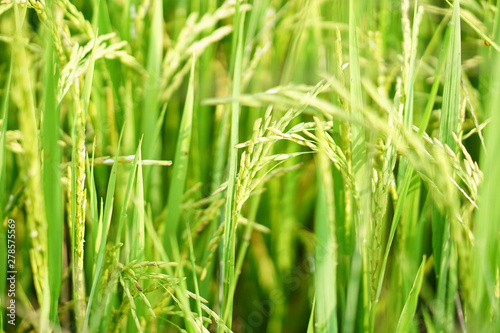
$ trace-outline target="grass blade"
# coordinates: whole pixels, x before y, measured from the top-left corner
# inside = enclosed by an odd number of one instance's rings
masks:
[[[486,116],[491,118],[491,122],[485,132],[485,141],[488,151],[481,150],[480,161],[484,171],[484,181],[480,189],[480,209],[476,211],[476,221],[474,233],[475,239],[473,273],[473,289],[474,301],[472,308],[474,314],[471,323],[471,330],[482,331],[499,327],[500,308],[498,298],[498,290],[499,286],[498,273],[500,265],[500,254],[498,243],[500,212],[498,208],[498,200],[500,191],[497,185],[500,180],[498,169],[500,162],[500,130],[500,114],[497,109],[500,104],[500,96],[498,92],[500,88],[500,53],[494,51],[491,56],[491,72],[491,83],[489,87],[490,94],[486,106]],[[495,23],[496,29],[495,34],[497,43],[500,43],[500,14],[497,10]]]
[[[419,296],[424,276],[425,270],[426,259],[424,257],[416,276],[411,290],[406,301],[402,312],[399,319],[397,328],[396,332],[410,332],[411,324],[413,319],[415,315],[416,310]]]
[[[102,222],[100,226],[100,241],[98,245],[98,252],[96,258],[96,266],[90,294],[85,315],[85,321],[83,327],[85,331],[88,328],[89,320],[95,296],[100,294],[101,279],[102,273],[102,269],[104,262],[105,252],[112,215],[115,191],[119,151],[120,145],[123,137],[124,131],[122,130],[119,138],[118,145],[108,184],[104,209],[102,217]],[[99,318],[99,313],[95,315]]]
[[[306,333],[313,333],[315,332],[314,327],[314,317],[315,311],[316,297],[314,297],[311,311],[310,318],[309,317],[308,327]]]
[[[58,144],[59,136],[60,120],[59,109],[56,99],[56,66],[54,62],[53,42],[49,32],[47,30],[45,39],[44,74],[45,101],[43,117],[43,134],[42,139],[43,157],[43,177],[46,219],[51,222],[48,225],[47,239],[48,241],[48,256],[49,284],[51,297],[50,304],[50,320],[54,323],[58,323],[58,311],[59,297],[62,283],[63,267],[63,259],[62,255],[63,245],[63,217],[61,176],[60,167],[62,151]]]
[[[370,199],[369,181],[370,169],[366,155],[366,140],[364,127],[357,125],[351,124],[351,128],[352,140],[351,144],[352,158],[352,164],[357,193],[359,194],[359,201],[354,204],[356,213],[354,217],[354,224],[356,232],[356,244],[352,258],[351,265],[351,272],[348,285],[344,332],[349,333],[354,331],[356,318],[362,321],[366,329],[368,324],[366,317],[366,313],[360,314],[356,314],[358,308],[357,304],[360,297],[363,302],[363,308],[368,310],[369,306],[366,297],[359,295],[359,290],[369,290],[368,283],[366,274],[362,274],[363,266],[366,266],[367,260],[365,248],[367,245],[367,233],[370,223]],[[358,43],[358,25],[357,20],[358,12],[360,7],[356,1],[349,0],[349,54],[351,79],[350,92],[352,110],[350,115],[355,119],[362,119],[361,109],[363,105],[363,97],[361,87],[361,80]],[[363,286],[360,288],[361,282]]]
[[[2,106],[2,122],[0,142],[0,218],[2,222],[6,216],[5,211],[5,206],[6,204],[4,195],[6,192],[6,137],[8,125],[8,113],[10,94],[10,89],[12,77],[13,64],[11,61],[9,72],[4,91],[4,100]],[[1,222],[0,227],[0,249],[7,249],[7,235],[5,226]],[[0,272],[0,295],[6,295],[6,283],[7,271],[3,268]],[[0,309],[0,329],[4,329],[4,321],[5,315],[4,308],[3,305]],[[0,258],[0,267],[7,267],[7,257],[3,254]]]
[[[148,47],[147,70],[148,75],[145,84],[144,106],[145,112],[142,121],[142,134],[144,135],[143,152],[146,159],[159,159],[162,145],[156,134],[155,128],[158,121],[160,86],[162,56],[163,52],[163,0],[156,0],[152,2],[153,7]],[[158,168],[151,168],[146,170],[144,181],[147,186],[145,196],[147,200],[152,202],[153,211],[155,211],[160,207],[159,203],[162,197],[161,185],[161,181],[152,181],[152,178],[161,179]]]
[[[145,222],[144,199],[144,193],[143,178],[142,163],[141,144],[139,144],[138,153],[137,179],[136,182],[136,213],[137,215],[134,222],[134,231],[132,235],[134,239],[131,246],[133,251],[132,258],[141,260],[144,256],[145,242],[145,227],[144,220]]]
[[[193,56],[186,100],[177,141],[175,156],[173,163],[173,180],[169,190],[165,228],[163,239],[170,257],[172,256],[171,247],[168,245],[172,238],[176,238],[179,225],[182,196],[185,188],[189,161],[189,157],[192,134],[192,126],[194,94],[194,80],[195,58]]]
[[[86,157],[85,136],[87,113],[89,105],[94,70],[97,39],[95,39],[93,48],[91,53],[80,99],[78,88],[76,85],[74,91],[75,115],[73,128],[72,193],[73,233],[73,280],[75,299],[75,314],[78,330],[81,331],[86,331],[85,318],[86,299],[84,265],[85,217],[86,194],[85,185],[85,161]]]
[[[223,262],[222,266],[223,286],[221,308],[222,318],[227,327],[231,328],[232,322],[230,315],[232,313],[233,299],[230,295],[230,289],[234,279],[236,230],[235,225],[237,218],[234,214],[234,200],[238,158],[238,150],[235,146],[239,141],[239,122],[240,106],[239,102],[234,101],[231,106],[231,136],[230,141],[229,164],[228,184],[226,196],[226,204],[224,218],[223,254],[222,252]],[[244,43],[243,31],[245,16],[245,12],[240,13],[240,1],[236,1],[235,24],[236,28],[234,32],[236,46],[234,58],[233,85],[233,96],[239,96],[240,92],[242,68],[242,63]],[[219,325],[218,332],[222,329]]]
[[[336,286],[336,268],[337,260],[335,232],[335,205],[333,176],[329,159],[326,155],[327,149],[327,139],[320,120],[316,118],[317,130],[317,135],[320,141],[317,163],[318,197],[316,205],[315,220],[315,233],[316,237],[315,252],[315,289],[317,293],[316,298],[318,305],[316,309],[316,316],[317,328],[319,332],[338,332],[337,322]]]

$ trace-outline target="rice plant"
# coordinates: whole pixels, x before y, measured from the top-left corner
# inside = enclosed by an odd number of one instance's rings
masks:
[[[0,330],[7,332],[500,332],[500,130],[500,47],[500,0],[255,0],[197,1],[127,0],[1,0],[0,9]]]

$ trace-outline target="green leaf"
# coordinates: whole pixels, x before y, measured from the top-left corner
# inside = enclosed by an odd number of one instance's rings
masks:
[[[48,247],[48,260],[50,297],[50,320],[54,323],[58,323],[58,311],[59,297],[62,283],[63,267],[63,228],[64,222],[63,215],[61,177],[60,166],[62,153],[61,148],[58,144],[60,129],[60,123],[59,106],[56,100],[56,81],[57,77],[56,66],[54,62],[53,42],[50,33],[46,32],[45,39],[44,72],[44,81],[45,103],[43,113],[43,135],[42,140],[43,158],[43,184],[46,218],[49,222],[47,235]]]
[[[315,234],[316,238],[315,251],[315,280],[316,300],[318,304],[316,308],[316,319],[317,327],[319,332],[338,332],[337,322],[336,281],[336,268],[337,260],[335,232],[335,205],[333,176],[330,161],[327,156],[327,138],[319,118],[315,118],[317,129],[316,134],[319,140],[318,146],[317,169],[318,197],[315,210]]]
[[[96,258],[96,265],[94,277],[85,315],[84,331],[88,328],[89,321],[95,296],[100,294],[100,287],[102,284],[101,277],[102,279],[102,269],[104,264],[106,245],[108,238],[108,234],[112,216],[113,207],[116,183],[118,161],[119,151],[124,132],[122,128],[119,139],[114,161],[108,183],[105,204],[100,227],[100,241],[98,245],[98,252]],[[96,318],[101,315],[96,314]],[[93,319],[94,322],[98,319]]]
[[[227,327],[231,328],[232,322],[231,314],[233,307],[233,297],[231,294],[231,286],[235,278],[234,269],[235,265],[236,221],[237,216],[234,216],[234,200],[236,179],[238,163],[238,150],[235,146],[239,143],[239,127],[240,105],[239,101],[233,101],[231,108],[231,130],[229,160],[229,164],[228,185],[226,195],[226,203],[224,217],[224,225],[223,248],[222,252],[223,262],[222,266],[223,284],[221,307],[222,318]],[[242,68],[244,44],[244,30],[245,12],[240,13],[240,1],[236,1],[235,18],[235,29],[233,37],[233,45],[236,43],[235,53],[232,54],[232,63],[234,64],[233,75],[233,87],[232,92],[233,96],[239,96],[242,76]],[[221,332],[222,328],[219,324],[217,332]]]
[[[420,290],[422,285],[425,269],[426,259],[425,256],[418,270],[411,290],[406,301],[398,322],[397,328],[396,332],[410,332],[410,328],[412,327],[412,323],[417,307]]]
[[[2,222],[5,217],[5,209],[6,201],[5,203],[6,185],[6,136],[8,124],[8,110],[10,94],[10,88],[12,79],[13,63],[11,60],[9,72],[4,91],[4,101],[2,107],[2,124],[0,136],[0,218]],[[7,249],[7,238],[6,229],[3,223],[0,223],[0,249]],[[0,295],[6,295],[6,283],[7,271],[4,269],[0,269]],[[4,308],[3,305],[0,309],[0,329],[4,329]],[[0,267],[7,267],[7,257],[3,254],[0,258]]]
[[[180,210],[187,178],[190,150],[192,135],[193,108],[194,96],[194,78],[195,60],[193,56],[191,70],[188,86],[188,90],[178,136],[173,167],[172,181],[169,190],[167,206],[167,213],[165,223],[165,229],[163,239],[165,244],[169,244],[172,238],[176,238],[180,219]],[[170,257],[172,252],[167,251]],[[167,249],[170,247],[166,245]]]

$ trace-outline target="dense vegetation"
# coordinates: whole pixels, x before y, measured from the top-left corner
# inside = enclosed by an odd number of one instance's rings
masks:
[[[0,4],[0,266],[1,328],[6,331],[119,332],[500,332],[500,46],[500,1],[490,0],[290,0],[223,1],[101,0],[3,0]],[[7,292],[9,231],[15,223],[16,325],[11,325],[5,311],[10,301]]]

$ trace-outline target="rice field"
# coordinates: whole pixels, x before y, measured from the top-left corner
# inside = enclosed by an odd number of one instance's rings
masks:
[[[344,332],[500,332],[500,0],[205,0],[0,0],[0,332]]]

